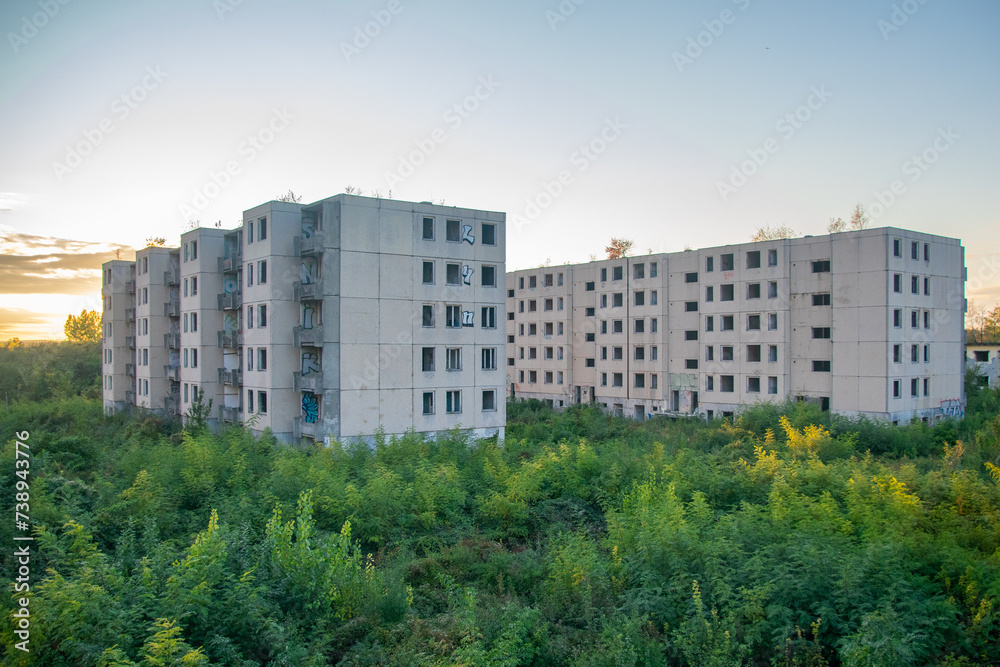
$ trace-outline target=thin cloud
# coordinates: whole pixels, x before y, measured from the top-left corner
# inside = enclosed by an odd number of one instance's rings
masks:
[[[116,250],[124,250],[122,256],[127,257],[131,255],[133,248],[116,244],[90,242],[18,233],[0,230],[0,294],[52,294],[85,295],[100,292],[101,264],[116,258]]]
[[[0,213],[4,213],[9,212],[23,205],[27,200],[26,196],[20,193],[6,192],[0,192]]]

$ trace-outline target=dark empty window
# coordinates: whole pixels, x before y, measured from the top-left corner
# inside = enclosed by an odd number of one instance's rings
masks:
[[[446,241],[453,242],[461,242],[461,221],[457,220],[446,220]]]
[[[812,273],[825,273],[831,271],[831,264],[830,260],[821,260],[817,261],[812,261]]]
[[[491,223],[482,223],[481,241],[483,245],[493,246],[496,245],[496,225]]]
[[[759,268],[761,264],[761,260],[760,251],[749,251],[746,255],[746,268],[749,269],[755,268]]]

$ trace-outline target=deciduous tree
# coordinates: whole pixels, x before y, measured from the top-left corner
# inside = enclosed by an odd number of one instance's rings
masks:
[[[79,342],[96,342],[100,340],[101,336],[101,319],[99,314],[93,310],[83,310],[79,316],[69,315],[64,326],[64,333],[68,341]]]
[[[786,239],[794,237],[798,234],[792,229],[785,225],[772,227],[766,226],[757,228],[751,239],[752,242]]]
[[[619,259],[625,257],[630,251],[634,243],[632,240],[621,238],[612,238],[605,250],[607,254],[607,259]]]

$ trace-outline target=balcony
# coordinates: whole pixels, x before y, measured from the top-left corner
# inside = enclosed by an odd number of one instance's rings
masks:
[[[175,382],[179,382],[180,379],[179,374],[179,366],[168,366],[164,366],[164,374],[165,378],[171,381]]]
[[[303,437],[307,437],[315,440],[317,437],[317,423],[306,423],[300,416],[293,419],[293,435],[295,440],[301,439]]]
[[[220,273],[231,272],[236,272],[241,264],[241,256],[236,257],[222,258],[218,258],[218,270]]]
[[[125,283],[126,291],[130,294],[134,294],[136,291],[136,286],[135,281],[128,281]]]
[[[218,332],[218,347],[227,348],[237,348],[243,345],[243,331],[238,331],[236,332]]]
[[[180,349],[180,337],[178,333],[171,334],[167,333],[169,334],[164,334],[164,347],[170,349]]]
[[[242,384],[242,371],[239,369],[234,369],[228,370],[221,367],[218,371],[218,383],[238,387]]]
[[[136,345],[136,336],[127,336],[125,340],[127,348],[135,349]]]
[[[293,344],[296,346],[323,346],[323,326],[317,326],[310,329],[305,329],[301,327],[293,327]]]
[[[315,300],[319,291],[319,287],[317,283],[310,283],[304,284],[300,282],[295,282],[293,285],[293,299],[298,301],[307,300]]]
[[[240,409],[237,407],[222,407],[221,412],[222,420],[227,423],[236,423],[240,422]]]
[[[131,390],[127,390],[125,393],[125,401],[132,405],[136,405],[136,396],[135,392]]]
[[[293,385],[294,391],[307,391],[318,392],[323,390],[323,372],[314,372],[304,375],[300,372],[295,372],[293,375]]]
[[[218,310],[232,310],[241,308],[242,304],[242,296],[240,292],[233,293],[227,293],[218,295]]]
[[[126,375],[134,377],[136,373],[136,369],[135,364],[128,363],[125,365],[126,371]]]
[[[322,233],[314,232],[310,237],[293,237],[293,254],[305,256],[318,254],[322,252],[324,246]]]
[[[164,411],[169,415],[175,415],[179,414],[180,403],[178,394],[171,394],[163,399],[164,401]]]
[[[179,269],[175,268],[164,272],[164,284],[170,286],[174,286],[179,285],[180,281],[179,273]]]
[[[180,305],[179,300],[172,300],[164,303],[164,316],[169,317],[180,317]]]
[[[135,320],[136,316],[136,308],[126,308],[125,313],[126,320]]]

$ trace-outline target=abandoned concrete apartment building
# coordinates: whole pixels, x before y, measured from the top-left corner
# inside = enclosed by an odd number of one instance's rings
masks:
[[[200,391],[212,404],[211,422],[246,422],[258,433],[269,427],[281,441],[371,439],[376,433],[437,432],[459,427],[479,436],[504,435],[506,397],[539,398],[557,407],[594,401],[610,411],[643,419],[658,415],[721,418],[757,401],[807,400],[827,409],[901,422],[960,414],[964,405],[964,250],[958,240],[892,227],[505,272],[505,217],[502,213],[339,194],[309,205],[273,201],[246,211],[238,229],[196,228],[182,235],[179,248],[146,247],[132,261],[116,260],[103,265],[104,404],[108,411],[137,406],[172,415],[187,414]]]

